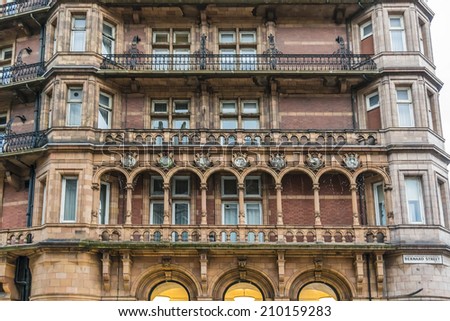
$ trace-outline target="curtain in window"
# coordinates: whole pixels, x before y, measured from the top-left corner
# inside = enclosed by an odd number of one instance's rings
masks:
[[[108,190],[108,186],[103,184],[101,184],[100,193],[100,224],[107,224],[108,222],[106,221],[107,217],[106,216],[107,210],[107,206],[108,206],[107,202],[108,194],[107,196]]]
[[[408,203],[408,210],[411,223],[418,223],[422,222],[421,194],[421,190],[420,181],[417,179],[406,179],[405,182],[406,192]]]
[[[223,224],[228,225],[237,225],[238,223],[238,205],[236,204],[225,204],[224,207],[224,220]]]
[[[414,126],[414,120],[412,116],[412,112],[411,108],[412,108],[411,104],[400,104],[402,103],[398,104],[399,118],[399,126],[404,127],[410,127]]]
[[[246,204],[246,210],[247,220],[247,224],[252,225],[257,225],[262,224],[260,206],[260,204]]]
[[[157,225],[163,224],[164,216],[164,204],[162,203],[153,203],[152,206],[152,212],[153,210],[152,216],[152,220],[151,224],[159,224]]]
[[[174,204],[175,208],[175,223],[173,224],[181,225],[185,225],[189,224],[188,220],[189,216],[188,203],[176,203]]]
[[[402,30],[391,30],[392,52],[393,51],[404,51],[404,31]]]
[[[77,180],[75,179],[66,179],[65,182],[65,187],[64,210],[64,221],[75,221],[76,213],[76,209],[77,187]]]

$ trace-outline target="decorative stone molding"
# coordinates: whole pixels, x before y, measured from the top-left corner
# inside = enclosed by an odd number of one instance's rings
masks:
[[[323,263],[323,259],[321,258],[316,257],[315,259],[314,257],[314,261],[315,269],[314,267],[315,280],[319,281],[322,277]]]
[[[271,154],[271,155],[269,163],[271,167],[277,171],[281,171],[282,169],[286,167],[287,163],[285,157],[285,155],[281,153],[280,153]]]
[[[343,164],[344,167],[351,171],[355,171],[361,164],[359,159],[359,155],[356,153],[348,153],[344,155]]]
[[[248,158],[246,153],[242,153],[238,152],[240,153],[234,153],[232,159],[232,166],[237,169],[241,171],[247,167],[250,166],[249,163]]]
[[[102,278],[104,291],[109,292],[111,287],[111,260],[110,253],[108,252],[103,252],[102,261]]]
[[[169,170],[171,168],[175,166],[175,162],[173,158],[173,153],[159,153],[158,156],[157,162],[158,166],[159,166],[165,170]]]
[[[207,289],[207,283],[208,277],[207,279],[208,265],[208,260],[207,251],[202,251],[198,254],[200,254],[200,266],[201,280],[201,284],[203,292],[206,293]]]
[[[194,157],[194,163],[200,170],[204,171],[207,169],[212,166],[212,162],[211,162],[209,153],[196,153]]]
[[[324,163],[322,154],[318,153],[308,153],[307,158],[305,162],[308,167],[314,171],[317,171],[324,166]]]
[[[383,253],[376,253],[375,260],[375,268],[377,285],[377,289],[379,296],[381,296],[383,292],[384,276],[385,278],[384,268],[384,264]]]
[[[364,254],[359,253],[355,254],[354,264],[356,277],[356,283],[357,289],[359,293],[362,293],[364,276],[364,262],[363,255]]]
[[[129,251],[121,253],[121,254],[123,269],[123,284],[125,292],[130,290],[131,276],[131,268],[132,264],[131,255]]]
[[[138,162],[137,157],[139,156],[135,153],[128,152],[124,154],[124,155],[121,159],[121,166],[126,169],[130,171],[137,166]]]

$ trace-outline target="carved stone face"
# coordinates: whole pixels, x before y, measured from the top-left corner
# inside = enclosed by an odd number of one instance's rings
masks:
[[[158,162],[161,167],[167,169],[172,167],[173,165],[174,167],[174,163],[173,158],[167,155],[163,155],[159,158]]]
[[[122,157],[121,162],[122,166],[127,169],[133,169],[137,164],[137,159],[131,154],[127,154]]]
[[[283,169],[286,165],[286,163],[285,159],[283,155],[275,154],[277,155],[273,155],[270,160],[270,164],[274,169],[279,170]]]
[[[323,165],[324,164],[320,154],[309,154],[307,159],[306,162],[307,166],[311,168],[312,170],[316,170],[320,169]]]
[[[196,155],[194,162],[196,166],[203,170],[207,170],[205,169],[211,166],[211,160],[209,159],[209,155],[199,154],[201,155]]]
[[[358,157],[358,155],[354,154],[349,154],[345,156],[344,163],[345,167],[352,171],[357,169],[359,167],[360,163]]]

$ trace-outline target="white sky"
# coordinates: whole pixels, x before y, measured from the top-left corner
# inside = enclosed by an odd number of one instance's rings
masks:
[[[440,93],[440,105],[444,135],[446,139],[446,151],[450,153],[450,14],[450,0],[428,0],[429,7],[435,12],[435,16],[432,22],[431,27],[433,45],[434,59],[435,64],[437,67],[437,75],[445,84]]]

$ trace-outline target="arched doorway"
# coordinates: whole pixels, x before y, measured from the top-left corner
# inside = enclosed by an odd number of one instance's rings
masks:
[[[152,301],[189,301],[189,294],[185,287],[176,282],[170,281],[168,282],[164,282],[157,285],[152,289],[149,295],[149,300]]]
[[[264,301],[263,295],[261,291],[258,287],[253,284],[249,282],[239,282],[232,285],[225,291],[223,300],[226,301]]]
[[[312,301],[333,300],[338,301],[339,298],[335,290],[330,286],[324,283],[320,282],[312,282],[302,287],[299,293],[298,298],[299,301]]]

